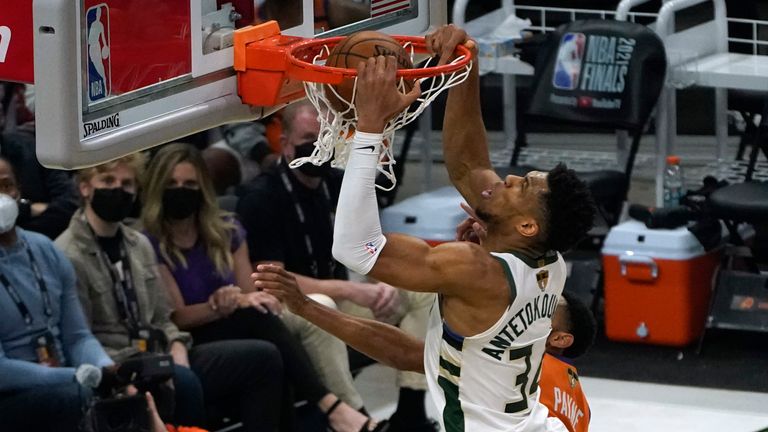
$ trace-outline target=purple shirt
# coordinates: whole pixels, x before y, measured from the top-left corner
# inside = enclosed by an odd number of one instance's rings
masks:
[[[212,260],[208,255],[205,246],[199,241],[190,249],[181,250],[187,262],[185,267],[180,263],[175,263],[175,268],[161,256],[158,239],[148,233],[145,233],[152,244],[158,259],[158,263],[166,265],[172,274],[184,299],[186,305],[192,305],[207,302],[212,293],[223,286],[235,284],[234,271],[230,269],[224,275],[218,272]],[[231,231],[230,252],[233,253],[239,248],[246,238],[246,232],[238,220],[227,220],[235,224],[235,229]]]

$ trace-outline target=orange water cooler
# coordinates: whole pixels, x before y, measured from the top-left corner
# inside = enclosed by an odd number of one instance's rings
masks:
[[[605,320],[606,335],[610,340],[676,346],[685,346],[696,340],[703,331],[708,311],[714,274],[719,263],[719,251],[706,252],[697,239],[686,228],[670,229],[649,229],[642,223],[631,220],[611,229],[602,249],[604,274]]]

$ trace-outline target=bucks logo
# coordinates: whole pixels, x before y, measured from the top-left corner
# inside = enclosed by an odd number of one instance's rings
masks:
[[[546,289],[548,282],[549,272],[546,270],[541,270],[536,274],[537,284],[541,291],[543,291]]]

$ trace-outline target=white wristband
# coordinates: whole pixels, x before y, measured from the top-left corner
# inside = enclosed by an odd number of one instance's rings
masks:
[[[352,145],[352,150],[347,162],[338,203],[334,229],[333,255],[340,262],[350,269],[361,274],[367,274],[373,267],[386,241],[381,229],[375,190],[375,182],[379,157],[379,151],[383,142],[383,134],[356,132]]]

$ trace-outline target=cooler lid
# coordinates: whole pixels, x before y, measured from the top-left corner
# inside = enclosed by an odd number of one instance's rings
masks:
[[[602,251],[603,255],[614,255],[635,254],[648,256],[661,259],[685,260],[706,254],[703,246],[687,228],[683,227],[672,229],[649,229],[641,222],[634,220],[629,220],[612,228],[605,241]]]

